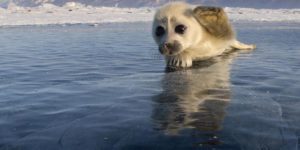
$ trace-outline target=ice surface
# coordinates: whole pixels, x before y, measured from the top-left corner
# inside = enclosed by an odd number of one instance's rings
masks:
[[[127,150],[136,149],[191,150],[195,149],[242,150],[299,150],[300,124],[300,92],[300,54],[299,47],[300,28],[299,24],[283,23],[235,23],[240,41],[257,44],[257,49],[253,51],[237,51],[215,61],[205,61],[190,69],[175,72],[165,73],[164,68],[165,64],[150,34],[151,22],[144,23],[123,23],[103,24],[97,27],[90,27],[86,25],[77,25],[65,27],[55,26],[30,26],[6,28],[0,28],[0,52],[0,150],[57,150],[61,149],[72,150]]]
[[[102,23],[125,22],[144,22],[151,21],[155,12],[155,8],[128,8],[106,7],[85,6],[85,5],[78,3],[70,2],[61,7],[51,4],[46,3],[36,7],[20,7],[14,4],[10,4],[7,9],[0,8],[0,26],[19,25],[36,25],[59,24],[97,24]],[[243,8],[236,8],[226,7],[225,9],[229,16],[232,21],[256,21],[279,22],[300,22],[300,9],[265,9]]]

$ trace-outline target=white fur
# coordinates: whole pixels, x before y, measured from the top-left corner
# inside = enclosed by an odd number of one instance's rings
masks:
[[[169,42],[179,41],[182,47],[182,49],[177,53],[170,55],[166,54],[165,58],[167,66],[180,67],[188,67],[192,66],[192,62],[196,60],[201,60],[213,57],[222,54],[225,50],[232,49],[253,49],[256,47],[253,45],[248,45],[241,43],[234,38],[230,39],[219,39],[207,33],[202,25],[195,18],[192,13],[193,7],[185,3],[181,2],[174,2],[166,5],[160,8],[156,13],[154,17],[152,33],[153,33],[153,37],[158,46],[164,43]],[[174,27],[179,24],[184,24],[187,28],[185,35],[179,35],[174,32]],[[162,37],[158,37],[155,35],[155,31],[158,26],[163,26],[166,30],[166,34]]]

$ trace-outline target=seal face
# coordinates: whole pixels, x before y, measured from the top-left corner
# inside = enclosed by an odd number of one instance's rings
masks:
[[[235,35],[227,16],[223,9],[218,7],[199,6],[195,8],[183,2],[173,2],[165,5],[158,9],[154,17],[152,29],[152,34],[155,41],[158,46],[158,49],[161,54],[165,56],[167,67],[183,67],[183,68],[192,66],[192,62],[196,60],[201,60],[222,54],[226,49],[252,49],[256,47],[253,45],[247,45],[239,42],[235,39]]]

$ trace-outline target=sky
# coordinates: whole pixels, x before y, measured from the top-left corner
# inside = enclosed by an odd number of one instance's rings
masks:
[[[39,5],[43,3],[51,3],[57,5],[62,5],[66,3],[67,2],[73,1],[82,3],[88,5],[98,6],[127,7],[139,7],[158,6],[170,1],[174,1],[174,0],[0,0],[0,5],[3,7],[7,6],[7,4],[11,1],[12,1],[17,4],[23,6],[34,6]],[[185,0],[191,3],[195,4],[214,5],[221,6],[236,7],[240,7],[261,8],[300,8],[300,0]]]

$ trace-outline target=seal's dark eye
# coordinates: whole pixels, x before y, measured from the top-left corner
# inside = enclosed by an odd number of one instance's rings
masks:
[[[165,34],[165,30],[162,26],[158,26],[156,29],[156,36],[160,37],[161,36]]]
[[[186,26],[182,25],[177,25],[175,28],[175,32],[179,34],[184,34],[187,28]]]

